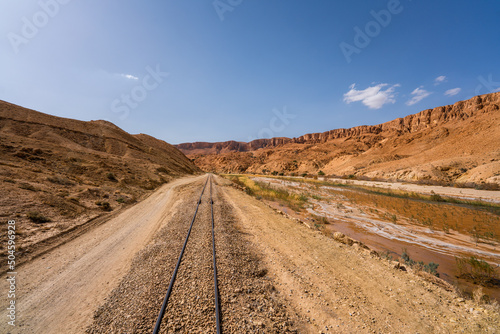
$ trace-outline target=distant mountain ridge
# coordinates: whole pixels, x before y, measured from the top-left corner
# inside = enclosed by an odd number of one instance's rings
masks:
[[[364,125],[346,129],[337,129],[321,133],[313,133],[294,138],[283,138],[259,139],[248,143],[232,141],[213,143],[185,143],[175,146],[187,155],[202,169],[223,172],[259,172],[274,171],[286,173],[316,173],[320,170],[339,175],[351,174],[378,177],[394,177],[411,180],[430,179],[451,181],[458,180],[463,176],[462,181],[498,182],[499,166],[489,166],[487,171],[472,175],[462,171],[488,164],[481,159],[499,159],[500,139],[499,117],[500,93],[493,93],[476,97],[450,105],[429,109],[377,125],[368,126]],[[456,166],[447,166],[453,173],[438,171],[440,164],[450,164],[442,160],[455,158],[463,162],[456,161]],[[475,129],[478,130],[467,137],[468,143],[460,144],[458,128],[462,128],[462,134]],[[467,154],[459,153],[453,154],[454,148],[452,142],[464,148],[469,147],[473,150]],[[397,161],[392,167],[386,162]],[[438,148],[443,152],[439,154],[434,153]],[[489,149],[483,146],[489,142]],[[483,137],[490,132],[491,136]],[[433,162],[439,166],[431,166]],[[290,150],[295,153],[285,153]],[[412,163],[415,168],[411,171]],[[419,159],[413,161],[418,155]]]
[[[432,126],[436,126],[454,120],[463,120],[473,116],[475,112],[482,109],[485,103],[489,104],[494,101],[498,102],[494,94],[491,95],[477,96],[472,99],[458,102],[453,105],[449,105],[423,111],[387,122],[371,126],[363,125],[350,128],[342,128],[319,133],[311,133],[296,138],[278,137],[267,139],[259,139],[248,142],[243,142],[231,141],[210,143],[206,142],[182,143],[175,146],[186,154],[206,154],[236,152],[247,152],[256,150],[262,148],[271,148],[291,143],[309,144],[318,143],[323,143],[329,140],[356,136],[360,136],[364,134],[378,134],[382,132],[393,131],[401,134],[415,132]]]

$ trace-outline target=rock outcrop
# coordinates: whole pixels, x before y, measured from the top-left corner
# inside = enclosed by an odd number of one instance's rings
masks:
[[[327,132],[306,134],[297,138],[283,138],[259,139],[248,143],[232,141],[217,143],[187,143],[176,146],[191,158],[195,159],[195,163],[202,169],[221,172],[253,172],[316,173],[320,170],[326,173],[341,175],[361,175],[378,178],[394,178],[406,180],[433,180],[441,182],[500,182],[500,170],[498,165],[500,141],[500,124],[499,119],[500,93],[491,93],[449,105],[426,110],[418,113],[377,125],[332,130]]]

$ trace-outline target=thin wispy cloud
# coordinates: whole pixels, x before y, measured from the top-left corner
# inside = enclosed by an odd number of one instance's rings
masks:
[[[397,84],[391,86],[386,83],[382,83],[377,85],[369,87],[363,90],[358,90],[355,88],[355,84],[352,84],[349,91],[344,94],[344,100],[347,104],[360,101],[371,109],[380,109],[383,105],[396,102],[394,93],[396,88],[401,85]]]
[[[138,80],[139,78],[135,76],[128,74],[121,74],[121,77],[132,80]]]
[[[425,98],[432,94],[432,93],[422,88],[424,87],[422,86],[417,88],[410,94],[414,96],[408,101],[405,103],[409,106],[413,105],[419,102]]]
[[[434,85],[440,85],[438,84],[442,83],[446,81],[446,76],[437,76],[439,77],[435,78],[434,83]]]
[[[453,96],[458,94],[461,90],[461,88],[453,88],[455,89],[450,89],[445,92],[444,95],[449,96]]]

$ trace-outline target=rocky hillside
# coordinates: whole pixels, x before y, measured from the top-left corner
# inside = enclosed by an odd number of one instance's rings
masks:
[[[0,219],[4,221],[14,219],[18,222],[18,235],[25,244],[33,243],[42,238],[51,236],[101,215],[113,212],[143,197],[162,184],[183,175],[201,172],[184,154],[171,145],[147,135],[131,135],[111,123],[104,121],[93,121],[87,122],[57,117],[45,114],[2,101],[0,101],[0,182],[2,186],[2,195],[0,199]]]
[[[338,129],[320,133],[309,134],[296,138],[277,138],[256,140],[249,143],[234,142],[214,143],[194,143],[181,144],[177,147],[191,158],[195,159],[196,165],[205,170],[221,172],[235,172],[264,173],[275,172],[287,174],[317,173],[322,170],[325,174],[365,176],[375,178],[409,180],[407,181],[430,180],[447,183],[452,182],[500,183],[500,92],[479,96],[466,101],[461,101],[451,105],[425,110],[419,113],[372,126],[359,126],[348,129]]]

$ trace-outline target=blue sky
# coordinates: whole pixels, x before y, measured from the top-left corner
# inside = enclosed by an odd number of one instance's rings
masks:
[[[85,120],[107,119],[130,133],[146,133],[173,143],[200,141],[250,140],[260,137],[281,136],[294,137],[309,133],[366,124],[376,124],[500,89],[500,1],[416,1],[238,0],[149,0],[52,0],[30,1],[4,0],[0,4],[0,99],[54,115]]]

